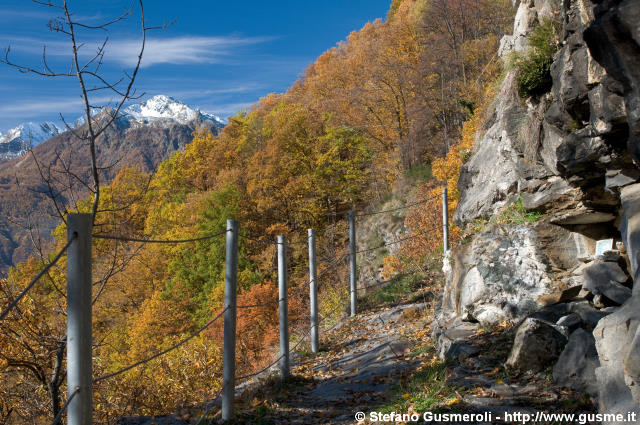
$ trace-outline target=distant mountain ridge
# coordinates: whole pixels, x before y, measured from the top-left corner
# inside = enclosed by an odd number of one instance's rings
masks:
[[[194,130],[209,130],[216,135],[226,122],[218,117],[202,112],[168,96],[157,95],[142,103],[125,108],[115,122],[98,138],[97,147],[98,165],[103,168],[101,172],[101,183],[107,186],[123,167],[133,167],[145,172],[151,172],[174,152],[182,149],[191,141]],[[50,233],[60,222],[48,193],[48,189],[32,156],[23,156],[17,148],[10,159],[0,163],[0,274],[5,273],[8,267],[26,259],[33,254],[32,236],[27,227],[37,227],[45,243],[51,240]],[[75,175],[71,185],[76,198],[86,198],[89,194],[85,185],[91,181],[89,152],[84,141],[79,140],[69,131],[59,132],[43,141],[34,142],[36,132],[32,130],[33,153],[41,167],[51,167],[56,177],[63,175],[59,172],[68,166]],[[69,190],[63,190],[55,196],[63,204],[72,202]],[[87,131],[87,125],[78,121],[76,131],[82,133]],[[104,110],[91,117],[97,121],[105,119]],[[39,136],[47,137],[44,130]]]
[[[33,147],[64,131],[53,122],[36,123],[32,122],[25,122],[9,130],[5,133],[0,132],[0,162],[9,160],[24,155],[30,147]]]
[[[192,108],[172,97],[160,94],[154,96],[143,102],[131,105],[121,111],[118,120],[121,126],[136,127],[148,125],[152,125],[166,128],[176,124],[186,125],[192,121],[211,122],[215,127],[220,128],[226,125],[226,121],[215,115],[204,112],[197,108]],[[37,146],[50,138],[66,131],[65,126],[59,126],[52,122],[35,123],[31,122],[25,122],[9,130],[5,133],[0,131],[0,162],[5,162],[24,155],[29,149]],[[75,122],[76,129],[85,124],[85,117],[80,117]],[[102,111],[96,110],[94,116],[99,115]]]

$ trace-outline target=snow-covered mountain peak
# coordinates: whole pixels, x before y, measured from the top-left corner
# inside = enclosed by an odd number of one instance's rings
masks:
[[[30,143],[35,146],[55,135],[63,131],[62,129],[52,122],[37,123],[31,122],[27,122],[9,130],[5,134],[0,133],[0,143],[8,143],[16,139],[19,139],[26,143]]]
[[[145,124],[159,120],[167,120],[180,123],[185,124],[198,118],[202,118],[215,121],[224,125],[224,121],[214,115],[202,113],[199,109],[193,109],[181,102],[171,97],[164,95],[156,95],[139,104],[132,105],[126,108],[123,115],[132,117],[136,121]]]
[[[48,139],[64,131],[55,124],[51,122],[37,123],[31,122],[27,122],[9,130],[5,133],[0,133],[0,161],[7,160],[23,155],[28,151],[29,147],[34,147]]]

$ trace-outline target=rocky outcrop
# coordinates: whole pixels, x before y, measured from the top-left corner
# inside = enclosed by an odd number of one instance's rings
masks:
[[[441,307],[437,315],[439,328],[446,328],[461,321],[483,325],[493,325],[506,321],[517,323],[544,306],[567,302],[579,298],[584,282],[584,270],[588,261],[592,261],[595,248],[595,239],[600,233],[592,229],[592,235],[581,234],[550,223],[541,222],[534,225],[491,225],[475,236],[471,242],[454,251],[451,258],[453,265],[447,276]]]
[[[621,87],[625,102],[628,133],[626,144],[630,153],[636,161],[640,161],[640,29],[638,25],[640,21],[640,6],[638,0],[606,0],[599,3],[594,10],[595,19],[584,33],[584,37],[594,58],[605,68],[607,72]]]
[[[606,191],[603,177],[607,172],[635,176],[637,172],[621,140],[629,133],[620,83],[608,76],[602,67],[592,58],[581,34],[593,18],[593,6],[587,1],[572,1],[565,9],[560,2],[541,2],[525,1],[520,4],[513,35],[507,40],[522,40],[543,19],[558,19],[558,14],[563,17],[564,42],[554,59],[551,69],[553,84],[551,92],[534,99],[520,100],[516,88],[516,69],[508,72],[502,83],[490,118],[485,125],[486,132],[478,136],[471,159],[463,166],[459,183],[461,198],[453,219],[460,225],[478,218],[495,216],[520,196],[526,209],[545,211],[550,222],[562,225],[575,225],[613,222],[620,201],[615,194]],[[519,41],[505,41],[500,52],[505,60],[511,52],[527,49]],[[608,183],[615,185],[615,178]]]
[[[628,280],[628,276],[616,262],[595,261],[583,269],[584,283],[584,289],[595,295],[602,295],[618,305],[624,304],[631,296],[631,289],[623,285]]]
[[[612,190],[620,195],[620,229],[622,241],[628,254],[628,263],[634,284],[631,298],[617,311],[599,322],[594,334],[601,365],[596,371],[599,394],[599,407],[604,413],[640,412],[640,327],[640,288],[638,267],[640,258],[640,187],[637,169],[629,167],[606,177],[612,184]],[[621,142],[625,140],[628,153],[637,162],[640,158],[640,26],[640,0],[603,1],[594,10],[594,20],[583,34],[593,57],[605,68],[607,73],[620,84],[625,103],[627,130],[626,138],[621,138]]]
[[[608,0],[593,3],[588,0],[525,0],[520,3],[512,35],[501,40],[500,57],[527,50],[527,38],[535,26],[549,18],[555,22],[560,42],[550,70],[552,85],[550,91],[522,100],[516,89],[517,70],[507,71],[482,131],[478,133],[471,158],[463,165],[458,185],[461,195],[453,220],[461,227],[477,219],[505,223],[504,213],[517,200],[522,209],[543,213],[536,224],[489,226],[451,253],[452,264],[434,330],[442,344],[464,344],[464,333],[452,331],[508,319],[519,326],[509,364],[536,369],[554,365],[554,377],[558,384],[596,394],[601,413],[623,413],[640,411],[640,246],[640,97],[640,0]],[[527,360],[527,342],[560,326],[572,333],[561,355],[555,348],[550,356]],[[597,239],[614,239],[617,248],[595,257]],[[510,294],[517,281],[519,296]]]
[[[441,320],[451,322],[457,319],[483,325],[492,325],[508,320],[515,320],[522,318],[538,309],[537,299],[551,290],[554,284],[550,276],[547,258],[539,246],[535,230],[528,226],[501,227],[494,226],[476,237],[471,243],[455,253],[454,263],[455,269],[451,278],[447,280],[441,312]]]

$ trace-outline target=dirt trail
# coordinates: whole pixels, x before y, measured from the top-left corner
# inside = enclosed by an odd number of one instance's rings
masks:
[[[424,336],[424,323],[417,319],[424,315],[425,304],[411,304],[372,314],[364,314],[343,322],[326,336],[321,346],[322,350],[318,355],[298,358],[297,364],[293,369],[294,375],[307,377],[309,383],[289,391],[290,396],[277,405],[272,414],[273,423],[306,424],[331,424],[353,423],[355,412],[366,411],[385,402],[385,395],[398,383],[407,377],[409,372],[417,368],[419,361],[409,353],[420,343],[416,337],[421,331]]]
[[[594,413],[593,401],[583,395],[554,386],[547,371],[538,374],[516,375],[503,367],[513,339],[513,327],[505,327],[477,332],[469,338],[452,359],[445,364],[438,358],[429,332],[433,305],[425,303],[411,303],[359,314],[355,317],[345,319],[331,329],[321,333],[320,353],[298,352],[292,357],[292,377],[282,384],[275,367],[237,388],[237,424],[339,424],[394,423],[369,421],[371,412],[379,411],[422,414],[426,410],[443,413],[491,413],[491,420],[472,423],[489,424],[502,422],[505,414],[533,414],[537,411],[552,413],[563,412]],[[120,423],[128,425],[186,425],[196,423],[201,414],[201,409],[187,410],[171,417],[155,418],[130,418]],[[210,423],[219,423],[219,407],[211,410]],[[356,412],[365,412],[367,420],[358,422],[355,417]]]
[[[292,424],[341,424],[392,423],[370,421],[370,413],[378,410],[424,413],[421,409],[423,399],[431,397],[429,409],[435,412],[484,414],[489,420],[479,420],[472,423],[483,424],[503,423],[507,413],[513,421],[521,422],[525,414],[534,415],[538,412],[553,413],[595,413],[593,402],[588,396],[555,386],[550,378],[550,371],[518,375],[504,368],[503,364],[510,350],[514,328],[508,326],[478,332],[470,337],[454,358],[443,364],[437,356],[430,335],[431,309],[425,303],[398,306],[381,311],[360,314],[356,318],[348,319],[322,336],[321,353],[298,357],[292,371],[296,378],[289,384],[278,389],[270,388],[263,392],[246,392],[242,397],[248,410],[267,405],[264,417],[247,416],[239,423]],[[425,380],[425,370],[435,369],[443,371],[442,375],[434,374],[433,381]],[[420,386],[437,388],[425,396],[420,394]],[[365,412],[367,420],[358,422],[355,418],[356,412]]]

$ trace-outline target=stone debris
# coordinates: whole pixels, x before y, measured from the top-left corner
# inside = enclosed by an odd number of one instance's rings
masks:
[[[553,324],[539,319],[527,318],[518,328],[515,337],[513,347],[505,365],[518,370],[524,370],[539,371],[543,370],[558,358],[567,342],[568,333],[567,328],[559,326]]]

